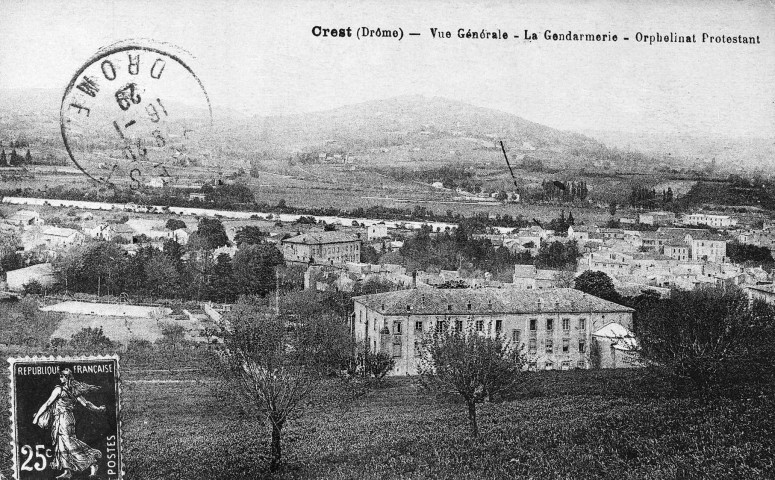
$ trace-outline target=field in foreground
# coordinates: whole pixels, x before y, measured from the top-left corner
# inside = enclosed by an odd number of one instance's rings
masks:
[[[275,478],[573,478],[659,479],[670,478],[775,478],[775,401],[771,394],[702,400],[680,397],[656,397],[630,389],[638,372],[595,371],[589,372],[544,372],[537,377],[534,385],[513,401],[480,406],[480,439],[470,439],[463,405],[438,402],[406,378],[388,379],[385,385],[351,402],[331,402],[324,408],[309,410],[302,418],[287,424],[284,439],[285,468]],[[212,377],[129,372],[124,387],[124,433],[127,478],[156,479],[247,479],[268,477],[268,432],[236,394]]]

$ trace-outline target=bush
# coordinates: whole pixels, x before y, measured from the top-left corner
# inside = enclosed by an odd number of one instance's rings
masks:
[[[40,282],[34,279],[33,279],[23,285],[23,289],[25,294],[29,294],[40,295],[44,293],[44,288]]]
[[[104,334],[102,327],[93,328],[91,327],[86,327],[72,336],[70,342],[70,346],[76,350],[91,352],[96,352],[113,349],[116,345]]]
[[[395,366],[395,360],[391,355],[385,352],[379,352],[375,353],[371,352],[367,352],[365,356],[365,369],[367,374],[375,378],[376,380],[381,381]]]

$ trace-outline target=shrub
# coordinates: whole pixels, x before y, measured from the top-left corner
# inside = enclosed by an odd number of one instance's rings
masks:
[[[365,356],[365,369],[367,374],[379,381],[383,379],[395,366],[395,360],[391,355],[385,352],[379,352],[375,353],[371,352],[367,352]]]
[[[70,341],[70,345],[73,349],[90,352],[95,352],[113,349],[115,345],[104,333],[102,327],[93,328],[91,327],[86,327],[72,336]]]

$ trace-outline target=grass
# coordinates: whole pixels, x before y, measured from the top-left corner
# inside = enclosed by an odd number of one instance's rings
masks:
[[[311,409],[285,427],[283,442],[285,466],[274,478],[535,478],[550,479],[775,478],[775,401],[771,395],[745,395],[707,400],[676,396],[659,396],[637,388],[639,371],[539,372],[530,387],[511,401],[479,406],[480,439],[469,438],[466,411],[461,404],[441,402],[418,388],[411,378],[392,378],[353,401],[332,402]],[[268,431],[239,395],[212,376],[176,375],[133,370],[142,364],[126,362],[123,402],[126,470],[130,478],[167,479],[202,478],[252,479],[268,477]]]

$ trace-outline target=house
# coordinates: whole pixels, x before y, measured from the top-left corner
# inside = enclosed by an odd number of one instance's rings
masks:
[[[39,236],[35,241],[36,245],[42,245],[50,249],[54,249],[66,247],[82,243],[85,238],[84,234],[74,229],[49,226],[42,229]]]
[[[681,261],[686,261],[690,260],[691,256],[691,251],[690,246],[683,242],[678,240],[671,239],[666,242],[663,246],[664,255],[673,259]]]
[[[650,225],[663,225],[672,224],[676,222],[676,217],[675,213],[666,211],[657,211],[655,212],[641,213],[638,218],[640,223]]]
[[[769,304],[775,304],[775,284],[765,284],[763,285],[755,285],[749,286],[745,288],[746,292],[752,300],[761,300]]]
[[[50,263],[44,263],[6,272],[6,276],[7,288],[11,291],[23,291],[25,285],[32,281],[36,281],[41,284],[44,288],[49,288],[57,283],[57,279],[52,266]]]
[[[31,210],[19,210],[6,219],[6,222],[19,226],[26,226],[39,225],[44,223],[40,216],[38,212]]]
[[[691,252],[692,260],[700,260],[718,263],[724,262],[726,255],[727,238],[722,235],[713,233],[706,230],[702,230],[691,234]]]
[[[285,260],[291,262],[340,264],[348,262],[360,262],[361,239],[354,235],[336,231],[327,232],[312,232],[288,238],[281,241],[281,249]]]
[[[378,223],[374,224],[367,227],[367,240],[370,241],[387,237],[388,235],[387,225],[383,222]]]
[[[353,332],[356,340],[376,352],[388,352],[396,362],[392,375],[417,374],[417,365],[422,353],[420,346],[423,338],[435,331],[471,329],[484,335],[503,334],[516,345],[524,345],[530,369],[553,369],[590,368],[590,347],[593,340],[592,334],[613,322],[627,329],[631,328],[633,310],[574,289],[519,290],[515,289],[482,288],[478,289],[412,289],[354,297]]]
[[[514,266],[513,283],[513,287],[517,289],[543,289],[555,287],[555,280],[558,270],[548,270],[538,269],[532,265],[518,265]]]

